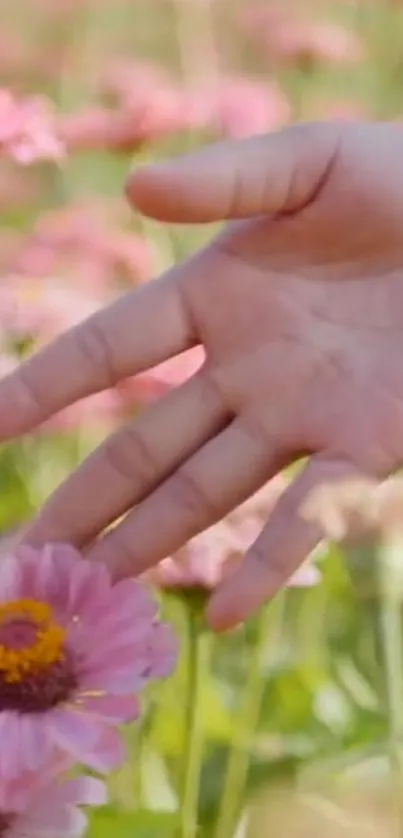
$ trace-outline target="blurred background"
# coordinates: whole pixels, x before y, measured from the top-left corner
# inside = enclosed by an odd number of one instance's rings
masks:
[[[126,205],[123,190],[129,167],[218,140],[271,131],[298,120],[400,119],[403,114],[403,3],[395,0],[95,0],[0,0],[0,374],[8,372],[27,354],[123,292],[152,278],[207,240],[213,229],[161,226],[137,216]],[[399,669],[401,658],[387,659],[382,638],[382,602],[373,579],[374,549],[364,546],[345,555],[324,546],[285,593],[248,624],[225,637],[211,638],[201,622],[201,604],[222,573],[237,559],[265,519],[281,486],[276,483],[222,524],[188,545],[180,556],[164,562],[153,577],[164,610],[177,627],[182,650],[176,675],[149,695],[143,720],[127,733],[128,761],[111,782],[111,806],[92,817],[91,838],[177,836],[184,776],[189,769],[189,726],[193,732],[193,756],[203,763],[200,783],[198,836],[220,838],[403,835],[399,821],[399,728],[386,688]],[[31,514],[58,483],[110,430],[193,372],[203,359],[197,351],[79,404],[47,423],[32,437],[0,448],[0,528],[5,538]],[[393,757],[398,785],[391,783],[388,765]]]

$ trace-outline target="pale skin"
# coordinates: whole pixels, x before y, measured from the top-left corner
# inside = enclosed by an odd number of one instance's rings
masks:
[[[216,145],[191,156],[134,171],[127,186],[130,202],[141,212],[162,221],[196,223],[227,219],[229,223],[210,245],[157,280],[141,287],[58,339],[0,382],[0,437],[4,440],[28,432],[50,415],[82,397],[145,370],[195,344],[204,344],[207,360],[202,370],[108,439],[53,494],[23,535],[24,541],[38,546],[49,541],[69,541],[109,565],[115,578],[140,573],[182,546],[189,538],[218,520],[301,454],[307,456],[305,467],[285,492],[240,569],[215,592],[209,604],[208,618],[214,629],[226,629],[247,617],[283,585],[321,538],[321,531],[301,515],[301,507],[313,486],[359,473],[383,478],[403,464],[403,130],[397,125],[317,125],[300,126],[269,136]],[[105,534],[103,530],[119,518],[119,524]]]

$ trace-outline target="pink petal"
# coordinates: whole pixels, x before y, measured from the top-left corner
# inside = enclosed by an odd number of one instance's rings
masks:
[[[80,698],[84,706],[86,712],[93,714],[97,717],[107,719],[110,723],[121,724],[132,720],[138,717],[139,713],[139,705],[137,699],[131,696],[111,696],[111,695],[94,698],[83,695]]]
[[[136,620],[153,620],[157,611],[157,603],[144,586],[132,579],[125,579],[115,584],[112,588],[109,600],[110,609],[116,610],[117,617],[125,619],[134,615]]]
[[[95,691],[97,690],[109,692],[115,695],[122,695],[138,692],[144,685],[144,679],[139,675],[137,671],[133,671],[133,666],[125,666],[118,670],[113,667],[109,669],[96,670],[86,673],[82,678],[80,684],[81,691]]]
[[[109,652],[101,657],[93,656],[87,649],[86,653],[85,670],[85,675],[105,671],[111,672],[115,669],[120,671],[129,668],[134,676],[143,670],[143,658],[150,645],[150,639],[147,635],[141,643],[133,643],[123,646],[118,646],[111,653]]]
[[[85,754],[95,746],[102,733],[102,726],[92,717],[73,709],[58,709],[51,712],[48,717],[48,722],[53,742],[64,751],[70,754],[79,762],[85,762]]]
[[[116,768],[124,762],[126,755],[123,740],[115,729],[104,727],[103,733],[96,745],[91,752],[86,752],[86,764],[93,769],[102,773],[107,773]]]
[[[4,712],[0,714],[0,740],[1,744],[0,753],[0,776],[4,778],[12,778],[17,776],[20,771],[24,768],[24,764],[21,765],[20,740],[20,716],[15,713],[9,712]]]
[[[109,601],[110,585],[110,578],[106,567],[92,563],[80,557],[80,561],[77,562],[72,572],[70,583],[70,590],[69,607],[72,614],[81,614],[85,609],[90,608],[93,602],[97,606],[98,602],[102,602],[107,594]]]
[[[11,762],[15,750],[15,746],[18,741],[19,732],[16,723],[18,720],[12,712],[4,712],[0,714],[0,738],[2,745],[0,752],[0,801],[2,801],[4,791],[3,788],[3,778],[8,778],[14,775],[14,766]]]
[[[321,580],[321,574],[314,564],[308,564],[307,565],[300,567],[289,580],[286,587],[311,587],[317,585]]]
[[[136,662],[137,650],[146,647],[151,630],[151,625],[146,625],[141,627],[134,624],[120,631],[118,629],[115,634],[103,639],[99,646],[92,649],[88,656],[88,666],[92,668],[95,667],[110,666],[114,664],[119,666],[125,658],[127,653],[129,655],[134,666]]]
[[[36,563],[36,571],[35,590],[37,599],[47,602],[52,601],[52,595],[57,591],[58,585],[54,562],[53,549],[51,545],[46,545],[43,550],[38,551]]]
[[[11,712],[2,712],[0,716],[0,776],[4,777],[15,778],[23,772],[35,770],[48,760],[50,752],[50,744],[46,722],[43,718]]]
[[[49,800],[41,808],[33,812],[27,812],[25,816],[20,818],[15,831],[18,838],[61,838],[77,838],[85,833],[87,825],[87,819],[84,814],[74,806],[55,806],[49,805]],[[14,838],[14,829],[11,837]]]
[[[122,623],[128,622],[133,623],[152,622],[157,612],[157,604],[149,595],[145,588],[134,581],[134,580],[123,580],[112,587],[108,594],[107,600],[101,602],[90,611],[89,617],[92,625],[99,621],[101,630],[108,631],[113,631]]]
[[[28,770],[35,770],[50,757],[51,743],[47,731],[46,719],[38,715],[32,714],[20,715],[20,729],[21,749],[24,755],[24,763]]]
[[[79,776],[67,781],[62,784],[62,792],[63,798],[66,803],[96,806],[104,805],[108,799],[108,795],[106,785],[100,780],[93,777],[85,776]]]
[[[10,556],[6,556],[0,560],[0,602],[10,601],[19,598],[22,575],[21,569],[15,557]]]
[[[21,569],[22,575],[20,597],[35,597],[36,593],[36,585],[37,563],[39,552],[33,548],[24,545],[22,546],[18,546],[14,552],[14,556]]]
[[[171,674],[175,666],[178,654],[178,642],[170,626],[164,623],[159,623],[155,625],[153,635],[150,646],[150,655],[151,677],[156,678],[164,678]]]

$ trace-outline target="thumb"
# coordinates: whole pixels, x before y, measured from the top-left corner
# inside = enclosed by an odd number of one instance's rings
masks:
[[[317,123],[294,126],[275,133],[253,137],[247,140],[217,143],[202,150],[165,162],[139,167],[132,172],[127,185],[127,192],[130,203],[142,213],[159,220],[183,223],[199,223],[294,211],[303,208],[316,194],[325,181],[336,157],[339,145],[341,127],[334,124]]]

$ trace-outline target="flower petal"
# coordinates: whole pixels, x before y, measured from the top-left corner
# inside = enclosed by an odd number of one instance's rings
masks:
[[[51,806],[48,799],[47,803],[44,802],[42,806],[34,811],[28,811],[25,816],[20,817],[17,824],[12,833],[12,838],[14,838],[14,834],[20,838],[64,838],[78,838],[85,833],[87,825],[87,818],[79,809],[72,805],[58,806]]]
[[[4,712],[0,714],[0,739],[1,743],[0,754],[0,776],[3,778],[15,778],[24,767],[24,763],[21,764],[20,737],[20,716],[12,712]]]
[[[92,668],[96,667],[111,666],[114,662],[118,667],[121,663],[122,659],[129,655],[134,666],[139,654],[143,654],[143,650],[147,648],[150,636],[152,636],[152,626],[145,624],[140,626],[133,624],[122,630],[118,629],[107,637],[97,637],[97,647],[90,649],[88,656],[88,666]]]
[[[36,577],[35,584],[36,594],[38,599],[47,602],[51,602],[58,589],[58,576],[55,572],[55,567],[53,549],[51,545],[45,545],[44,549],[38,552],[36,566]]]
[[[70,803],[76,805],[82,805],[99,806],[103,805],[107,802],[108,798],[107,788],[104,782],[96,778],[83,775],[78,777],[73,778],[63,783],[62,788],[62,798],[66,803]]]
[[[152,620],[155,616],[157,612],[157,604],[147,588],[132,579],[125,579],[116,583],[112,588],[109,600],[109,605],[111,609],[115,610],[120,619],[125,619],[134,615],[137,620]]]
[[[15,557],[11,556],[5,556],[0,563],[0,602],[6,602],[18,598],[22,575],[21,569]]]
[[[23,753],[24,764],[28,770],[37,770],[49,757],[51,748],[51,744],[47,730],[46,719],[38,714],[28,714],[19,716],[20,724],[20,732],[21,750]]]
[[[120,724],[131,721],[139,716],[139,704],[137,699],[132,696],[127,696],[109,695],[97,697],[85,696],[85,694],[80,697],[80,701],[83,705],[86,712],[96,716],[101,719],[106,719],[109,723]]]
[[[81,690],[86,691],[103,691],[108,692],[114,695],[120,695],[136,693],[142,689],[146,680],[137,671],[133,671],[133,666],[126,666],[119,669],[111,668],[91,671],[85,674],[80,683]]]
[[[109,599],[109,594],[111,585],[109,575],[105,566],[92,563],[80,557],[80,561],[76,563],[71,574],[70,585],[69,607],[72,614],[80,614],[87,609],[94,607],[103,602],[107,594]]]
[[[58,709],[49,714],[48,721],[53,742],[64,751],[70,754],[79,762],[86,763],[85,754],[95,746],[102,733],[102,726],[92,717],[71,708],[72,709]]]
[[[287,587],[303,588],[308,587],[312,587],[320,583],[322,577],[320,572],[316,566],[312,564],[305,564],[298,569],[288,580]]]
[[[172,672],[175,666],[178,654],[178,642],[170,626],[166,623],[157,623],[154,627],[149,653],[150,657],[150,677],[155,678],[163,678],[169,676]]]
[[[92,751],[86,753],[86,764],[93,769],[103,773],[107,773],[121,765],[124,761],[126,756],[123,740],[116,730],[108,727],[104,727],[103,734]]]

